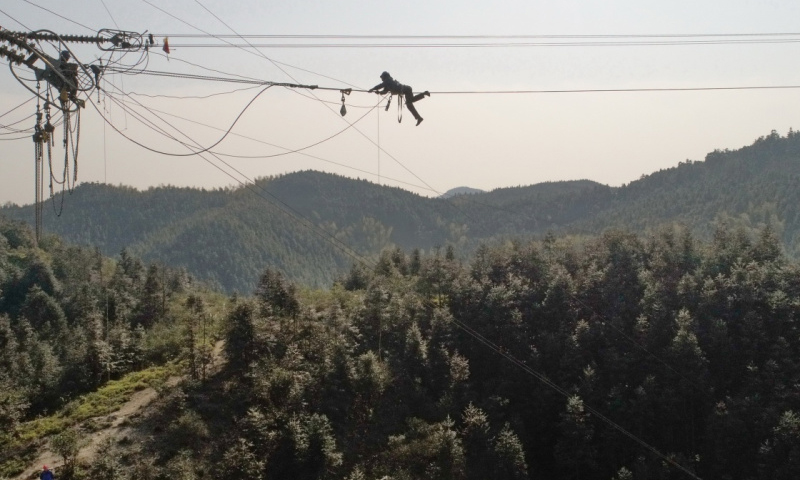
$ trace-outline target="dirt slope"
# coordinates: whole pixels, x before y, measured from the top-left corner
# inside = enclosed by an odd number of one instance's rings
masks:
[[[157,398],[158,394],[155,389],[148,387],[133,394],[129,400],[116,411],[106,416],[96,417],[91,420],[102,425],[108,425],[86,437],[78,455],[78,461],[91,461],[97,453],[98,446],[108,439],[121,439],[134,433],[127,425],[126,420],[139,412]],[[48,442],[31,466],[15,478],[15,480],[37,479],[43,465],[46,465],[57,473],[58,469],[63,463],[63,459],[52,451]],[[222,350],[223,342],[216,342],[213,353],[212,371],[218,369],[222,362]],[[167,381],[167,386],[175,386],[183,377],[170,377]]]

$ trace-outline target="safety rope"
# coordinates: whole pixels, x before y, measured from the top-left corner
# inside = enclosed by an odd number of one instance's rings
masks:
[[[77,184],[78,174],[78,154],[80,142],[81,111],[80,107],[76,113],[75,137],[72,142],[73,146],[73,172],[72,187],[69,189],[71,194]]]
[[[36,123],[34,129],[33,141],[35,146],[34,152],[35,170],[35,235],[37,246],[41,238],[42,228],[42,167],[44,151],[42,146],[45,139],[45,134],[42,127],[43,114],[41,108],[38,95],[37,94]],[[37,81],[37,91],[40,91],[40,83]]]

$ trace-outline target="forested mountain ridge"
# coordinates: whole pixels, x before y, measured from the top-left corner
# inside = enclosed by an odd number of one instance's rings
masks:
[[[67,241],[98,246],[105,255],[115,255],[125,246],[141,258],[183,267],[201,279],[212,281],[229,290],[250,291],[260,271],[268,265],[286,273],[291,280],[314,286],[328,285],[354,261],[374,257],[385,247],[429,250],[435,246],[454,245],[463,254],[471,251],[481,243],[511,237],[540,236],[549,233],[595,234],[612,227],[644,232],[674,222],[686,224],[702,238],[709,238],[714,220],[726,219],[755,229],[769,222],[782,238],[791,256],[800,244],[800,135],[791,131],[784,137],[774,132],[739,150],[712,151],[704,161],[688,161],[616,188],[586,180],[544,183],[443,198],[426,198],[401,189],[325,173],[306,171],[258,180],[255,185],[234,189],[201,190],[164,186],[143,191],[90,183],[81,185],[67,198],[61,219],[54,216],[52,208],[45,208],[45,230],[63,236]],[[33,221],[33,207],[5,206],[0,213],[29,222]]]
[[[688,225],[696,232],[707,238],[713,230],[712,222],[723,213],[756,225],[770,223],[781,230],[783,240],[790,251],[797,250],[800,230],[800,134],[791,130],[784,138],[773,131],[770,135],[757,139],[753,144],[734,151],[727,150],[710,152],[703,162],[681,162],[678,166],[660,171],[617,189],[602,212],[576,223],[582,230],[595,231],[600,228],[621,227],[641,231],[668,222],[679,222]]]

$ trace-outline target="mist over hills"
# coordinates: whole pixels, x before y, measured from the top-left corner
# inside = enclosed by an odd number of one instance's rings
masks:
[[[739,150],[718,150],[708,154],[704,161],[687,161],[617,188],[586,180],[550,182],[527,186],[497,189],[489,192],[456,189],[446,198],[428,198],[397,188],[315,171],[305,171],[261,179],[249,188],[206,190],[165,186],[138,191],[133,188],[92,183],[81,184],[67,200],[61,217],[56,217],[49,205],[44,210],[44,229],[74,243],[96,245],[104,254],[114,256],[124,248],[141,258],[183,268],[199,278],[217,283],[226,290],[252,291],[259,274],[269,265],[284,272],[290,280],[313,286],[327,286],[355,262],[374,257],[384,248],[427,249],[452,245],[464,256],[482,243],[517,237],[540,236],[546,234],[594,234],[613,227],[643,233],[668,223],[683,223],[699,236],[709,236],[715,221],[731,221],[745,228],[756,228],[768,223],[779,233],[790,256],[797,249],[800,230],[800,135],[792,131],[783,137],[774,132]],[[1,207],[0,214],[32,223],[34,218],[33,205]]]

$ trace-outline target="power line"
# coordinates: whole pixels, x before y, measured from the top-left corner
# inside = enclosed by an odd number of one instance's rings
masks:
[[[84,28],[93,32],[97,31],[89,27],[55,12],[51,10],[41,6],[29,0],[21,0],[37,8],[41,9],[50,13],[62,19]]]
[[[638,47],[663,46],[736,45],[769,44],[789,44],[800,43],[800,39],[747,39],[743,40],[716,40],[642,41],[607,41],[599,42],[595,41],[567,42],[508,42],[454,43],[254,43],[242,44],[226,42],[225,44],[213,43],[172,43],[170,48],[242,48],[246,46],[253,48],[293,49],[325,49],[329,48],[352,49],[374,48],[378,49],[393,48],[423,48],[427,49],[444,48],[530,48],[553,47]]]
[[[258,80],[258,79],[228,72],[224,72],[207,67],[173,56],[171,57],[151,49],[150,54],[154,54],[166,58],[170,61],[176,61],[197,67],[209,71],[225,75],[238,77],[243,79],[254,80]],[[348,87],[360,88],[345,81],[316,72],[296,66],[285,63],[272,59],[273,63],[314,75],[347,85]],[[253,54],[253,52],[247,51],[247,53]]]
[[[643,88],[620,88],[598,89],[552,89],[530,90],[488,90],[454,91],[430,91],[431,94],[443,95],[486,94],[540,94],[563,93],[603,93],[626,92],[670,92],[693,91],[713,91],[736,90],[760,90],[783,89],[795,89],[800,88],[800,85],[785,85],[759,86],[736,86],[714,87],[665,87]]]
[[[149,94],[132,91],[128,91],[127,94],[130,95],[138,96],[156,99],[157,98],[162,98],[180,100],[200,100],[212,98],[220,96],[229,95],[258,88],[261,85],[254,85],[252,86],[246,87],[214,93],[206,95],[185,95],[181,96],[177,95]]]
[[[9,18],[13,21],[21,26],[26,30],[30,30],[30,28],[12,16],[1,9],[0,8],[0,13],[1,13]]]
[[[25,129],[20,129],[10,128],[34,117],[36,113],[28,115],[28,116],[17,121],[12,123],[0,124],[0,129],[5,129],[15,133],[33,132],[33,126]]]
[[[696,33],[678,34],[674,33],[658,34],[596,34],[574,35],[561,34],[519,35],[487,35],[483,34],[473,35],[363,35],[341,34],[257,34],[253,35],[243,34],[213,34],[171,33],[153,34],[160,36],[168,36],[178,38],[206,38],[210,37],[217,38],[262,39],[600,39],[645,38],[707,38],[730,37],[736,38],[747,37],[761,37],[800,36],[800,32],[766,32],[762,33]]]
[[[244,76],[242,75],[223,71],[215,69],[191,62],[181,58],[177,57],[171,57],[165,54],[155,51],[151,51],[148,53],[157,55],[170,61],[175,61],[208,71],[227,76],[225,78],[231,77],[235,77],[246,80],[260,81],[262,80],[252,77]]]
[[[762,90],[799,89],[800,85],[745,85],[743,86],[709,86],[687,87],[653,87],[631,88],[591,88],[569,89],[527,89],[505,90],[431,90],[430,94],[443,95],[498,95],[531,94],[589,93],[655,92],[721,91],[732,90]],[[304,85],[274,82],[252,78],[237,78],[152,70],[138,70],[135,75],[145,75],[195,80],[217,82],[223,82],[256,85],[266,85],[285,86],[313,90],[341,91],[340,87],[330,87],[314,85]],[[113,73],[129,73],[123,69],[111,67],[107,70]],[[371,93],[367,89],[348,89],[353,92],[362,93]],[[317,101],[323,101],[315,97]]]
[[[30,97],[29,99],[14,107],[1,115],[0,114],[0,118],[2,118],[16,110],[29,103],[34,100],[35,97]]]
[[[262,57],[268,60],[286,75],[294,80],[295,79],[279,66],[280,65],[285,66],[303,71],[349,85],[347,82],[342,81],[304,69],[270,59],[265,56],[260,51],[253,52],[241,46],[237,47],[250,54]],[[178,21],[197,31],[199,31],[206,35],[213,36],[213,35],[170,13],[154,4],[148,0],[141,0],[145,3]],[[224,25],[230,29],[230,27],[208,10],[208,9],[198,2],[198,4],[220,21]],[[231,29],[234,33],[238,36],[235,31]]]
[[[28,139],[29,140],[31,138],[30,135],[25,135],[23,136],[16,137],[14,138],[0,138],[0,141],[15,141],[24,139]]]
[[[121,29],[120,28],[111,12],[108,8],[104,0],[100,0],[104,8],[108,14],[117,29]]]

